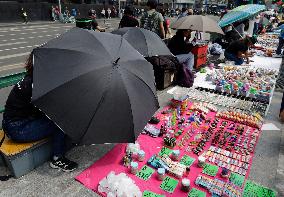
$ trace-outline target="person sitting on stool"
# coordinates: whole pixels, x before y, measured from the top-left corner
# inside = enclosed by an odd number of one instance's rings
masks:
[[[246,63],[249,64],[249,56],[248,51],[250,46],[254,45],[257,41],[258,40],[254,37],[246,37],[243,39],[231,42],[227,49],[226,49],[224,54],[227,60],[232,61],[234,61],[235,65],[240,65],[244,63],[244,58],[246,59]]]
[[[16,142],[24,143],[36,141],[51,137],[52,143],[52,156],[50,164],[51,168],[59,169],[65,172],[70,172],[78,168],[78,164],[64,157],[65,150],[65,135],[63,131],[52,121],[43,113],[31,103],[32,92],[33,82],[33,55],[31,54],[28,59],[26,65],[26,69],[27,73],[24,78],[15,85],[11,91],[6,102],[5,109],[3,116],[2,126],[5,133],[9,138]]]
[[[186,65],[189,70],[193,70],[194,62],[194,56],[191,52],[192,48],[193,50],[193,46],[190,42],[189,44],[189,40],[191,37],[191,30],[178,30],[176,33],[176,35],[172,37],[168,45],[168,46],[170,50],[177,58],[180,64]]]

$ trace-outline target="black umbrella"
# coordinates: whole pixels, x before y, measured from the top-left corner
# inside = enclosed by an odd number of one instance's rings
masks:
[[[166,55],[172,55],[172,54],[166,45],[157,34],[156,34],[151,31],[142,28],[134,27],[128,27],[124,28],[121,28],[112,32],[113,34],[117,34],[122,36],[140,53],[145,57],[159,56]]]
[[[107,33],[98,33],[78,28],[74,28],[57,38],[34,50],[33,93],[32,102],[39,108],[65,132],[74,142],[82,144],[133,142],[148,121],[158,108],[152,65],[145,60],[129,43],[120,36]]]

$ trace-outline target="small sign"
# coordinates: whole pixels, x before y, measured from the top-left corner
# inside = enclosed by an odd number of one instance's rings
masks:
[[[143,193],[143,197],[166,197],[163,195],[157,194],[150,191],[145,190]]]
[[[230,180],[230,182],[237,186],[242,187],[243,183],[244,183],[245,177],[236,173],[232,172],[231,172],[229,180]]]
[[[170,192],[168,193],[173,193],[178,184],[178,180],[176,180],[167,176],[163,181],[161,185],[160,184],[160,188],[164,190],[165,191]]]
[[[188,193],[188,197],[206,197],[206,193],[195,188],[191,188],[193,189]]]
[[[214,176],[212,177],[216,176],[217,173],[219,168],[217,167],[219,166],[213,165],[206,163],[206,164],[203,169],[202,173],[209,175],[210,176]]]
[[[249,180],[247,180],[244,188],[243,195],[244,196],[249,196],[266,197],[276,197],[276,193],[275,191],[260,185],[253,182]]]
[[[155,170],[145,165],[141,168],[141,170],[135,175],[138,177],[146,181],[147,180],[148,180],[155,171]]]
[[[162,148],[159,153],[159,156],[168,155],[169,157],[172,152],[172,150],[166,147],[162,147]]]
[[[188,167],[192,165],[194,163],[195,159],[190,157],[191,156],[185,155],[184,155],[180,161],[180,163]]]

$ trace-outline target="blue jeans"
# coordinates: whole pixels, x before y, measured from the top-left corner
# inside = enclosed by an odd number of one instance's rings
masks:
[[[190,52],[187,54],[182,54],[176,55],[177,59],[178,59],[179,63],[183,64],[191,71],[193,70],[194,62],[194,55]]]
[[[226,59],[228,59],[230,61],[234,61],[235,63],[235,65],[239,65],[243,64],[244,61],[243,58],[239,58],[235,55],[229,53],[225,51],[224,56],[225,54]]]
[[[15,121],[7,120],[3,119],[2,125],[5,132],[8,137],[14,141],[19,142],[31,142],[41,140],[48,137],[51,137],[53,142],[53,156],[57,156],[60,157],[64,155],[64,140],[65,136],[62,130],[57,127],[51,120],[44,116],[45,117],[35,118],[29,118]]]

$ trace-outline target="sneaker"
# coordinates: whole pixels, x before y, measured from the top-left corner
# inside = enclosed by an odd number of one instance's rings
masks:
[[[280,54],[276,54],[272,56],[275,58],[280,58],[284,57]]]
[[[75,162],[71,161],[68,159],[64,157],[61,157],[55,160],[53,158],[52,161],[50,163],[50,167],[56,169],[60,169],[65,172],[71,172],[75,170],[76,168],[77,170],[78,164]]]

